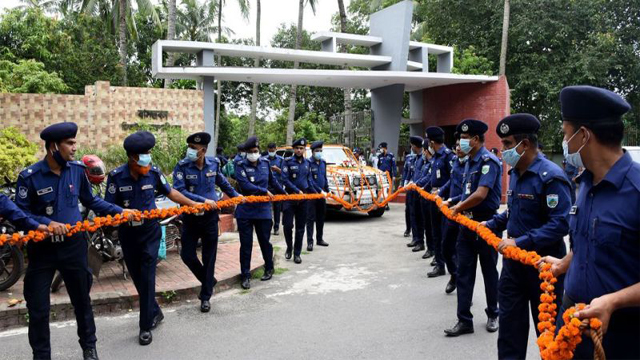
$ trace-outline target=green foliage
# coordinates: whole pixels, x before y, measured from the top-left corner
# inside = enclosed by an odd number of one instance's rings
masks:
[[[35,155],[37,151],[37,145],[28,141],[24,135],[14,127],[8,127],[0,130],[0,175],[2,178],[7,177],[12,180],[16,180],[19,171],[37,161]]]
[[[44,68],[44,64],[31,60],[19,60],[17,64],[6,60],[0,60],[0,92],[23,93],[62,93],[68,91],[68,87],[56,72],[48,73]]]
[[[486,58],[476,54],[476,50],[474,46],[470,46],[462,51],[455,49],[454,52],[454,66],[452,70],[452,73],[474,75],[494,75],[493,68],[493,63]]]

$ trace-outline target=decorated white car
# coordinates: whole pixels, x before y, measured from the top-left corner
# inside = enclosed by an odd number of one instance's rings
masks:
[[[333,199],[327,199],[327,207],[331,209],[353,211],[363,210],[373,217],[381,217],[386,209],[375,205],[381,202],[390,195],[390,180],[385,172],[358,162],[350,149],[341,145],[324,145],[323,147],[323,157],[327,164],[327,177],[330,192],[353,206],[346,209],[341,203]],[[277,154],[284,157],[289,157],[294,154],[289,146],[277,149]],[[306,158],[311,158],[311,150],[307,146]]]

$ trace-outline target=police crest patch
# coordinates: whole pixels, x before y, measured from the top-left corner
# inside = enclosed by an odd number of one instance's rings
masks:
[[[115,194],[116,192],[116,188],[115,183],[111,183],[109,187],[108,192],[111,194]]]
[[[177,172],[176,175],[177,179],[182,180],[183,178],[183,173],[181,172]]]
[[[482,174],[487,174],[489,172],[490,168],[490,166],[488,165],[484,165],[481,170]]]
[[[19,197],[23,199],[27,197],[28,191],[26,187],[21,186],[19,189],[18,193]]]
[[[509,131],[509,126],[505,123],[503,123],[500,128],[501,133],[503,134],[507,134]]]
[[[553,209],[554,208],[558,206],[559,200],[558,194],[548,194],[546,198],[548,207]]]
[[[463,132],[467,132],[468,130],[468,126],[469,125],[466,124],[462,125],[461,129]]]

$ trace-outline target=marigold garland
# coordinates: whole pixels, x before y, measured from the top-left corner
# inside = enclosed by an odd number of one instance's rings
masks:
[[[573,358],[573,352],[582,339],[582,333],[587,329],[599,330],[603,324],[597,317],[582,321],[573,316],[576,311],[584,309],[585,304],[579,304],[566,310],[563,315],[564,325],[555,336],[555,321],[557,314],[556,296],[554,292],[557,280],[552,273],[550,264],[544,263],[538,266],[541,292],[537,327],[541,334],[537,340],[542,360],[564,360]],[[294,201],[330,198],[336,201],[348,210],[355,208],[363,212],[368,212],[386,205],[400,194],[408,190],[415,190],[425,199],[435,202],[439,209],[447,218],[460,224],[475,232],[485,241],[497,250],[502,239],[480,223],[460,214],[455,215],[443,202],[441,198],[415,185],[411,184],[396,191],[380,201],[381,194],[374,198],[371,192],[374,205],[368,209],[362,209],[359,205],[359,200],[348,202],[343,199],[346,189],[337,196],[331,193],[325,194],[300,194],[265,196],[246,196],[217,201],[217,208],[224,208],[246,203],[259,203],[279,201]],[[133,219],[137,221],[144,219],[161,219],[183,214],[193,214],[214,209],[206,203],[195,206],[188,206],[140,211],[134,211]],[[78,222],[74,225],[65,224],[69,231],[66,236],[71,236],[81,231],[95,232],[101,226],[117,226],[130,220],[120,213],[114,216],[96,217],[92,223],[88,221]],[[541,258],[535,251],[527,251],[510,245],[503,250],[503,256],[530,266],[536,267]],[[30,231],[22,236],[18,233],[0,235],[0,246],[7,243],[14,245],[31,241],[39,242],[45,239],[44,233],[37,231]],[[367,179],[363,176],[366,186],[372,191]],[[345,180],[345,188],[349,183]]]

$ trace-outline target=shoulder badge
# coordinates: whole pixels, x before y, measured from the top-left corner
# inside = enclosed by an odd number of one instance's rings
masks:
[[[176,178],[180,180],[184,179],[182,178],[184,177],[182,172],[177,172],[176,174]]]
[[[115,183],[111,183],[108,189],[108,192],[111,194],[115,194],[116,192],[116,187]]]
[[[490,168],[490,166],[488,165],[483,165],[481,170],[482,174],[487,174],[489,172]]]
[[[557,206],[559,202],[559,198],[558,194],[548,194],[546,198],[547,202],[547,206],[552,209],[556,207]]]
[[[22,186],[20,186],[18,191],[18,195],[20,198],[25,199],[27,197],[28,193],[28,189],[26,187]]]
[[[163,185],[166,185],[167,183],[167,181],[164,175],[162,174],[160,174],[160,178]]]

